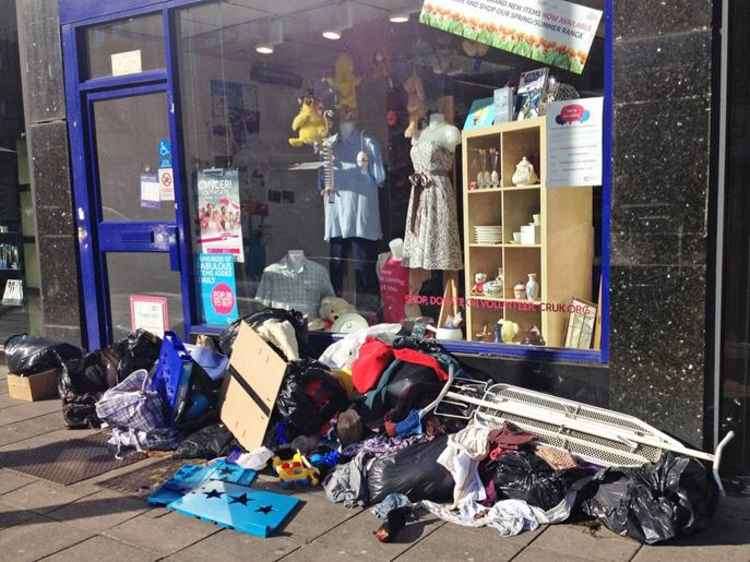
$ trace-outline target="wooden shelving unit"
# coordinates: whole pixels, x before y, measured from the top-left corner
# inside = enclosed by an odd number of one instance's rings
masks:
[[[545,119],[539,118],[463,132],[464,224],[467,319],[467,339],[474,340],[486,324],[492,329],[499,319],[508,319],[518,323],[521,329],[518,339],[532,326],[538,326],[549,347],[562,347],[568,316],[565,312],[546,310],[547,305],[567,305],[572,297],[591,300],[593,252],[593,200],[591,187],[548,188],[546,184],[546,163],[547,135]],[[481,164],[476,156],[476,149],[500,148],[501,188],[468,190],[469,183],[477,178]],[[503,297],[476,296],[471,294],[475,274],[481,271],[493,279],[501,266],[504,271]],[[511,180],[516,167],[524,155],[530,160],[540,178],[540,185],[516,187]],[[532,223],[532,214],[540,213],[541,239],[539,244],[525,245],[512,243],[514,232],[520,231],[521,225]],[[513,289],[518,282],[527,282],[529,273],[535,273],[540,286],[540,298],[536,303],[515,299]],[[503,243],[496,245],[475,245],[474,226],[503,225]]]

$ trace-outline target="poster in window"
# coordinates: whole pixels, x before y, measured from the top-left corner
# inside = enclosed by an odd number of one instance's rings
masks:
[[[244,255],[242,229],[238,170],[234,169],[212,168],[199,171],[197,180],[198,196],[198,219],[200,236],[198,241],[202,253],[211,254],[226,254],[234,256],[239,263],[244,263]]]
[[[419,22],[443,31],[552,66],[582,74],[602,16],[602,11],[563,0],[492,0],[480,1],[454,0],[425,0]]]
[[[200,253],[197,257],[197,266],[200,288],[203,322],[212,326],[225,326],[230,324],[239,317],[237,298],[237,293],[235,273],[235,259],[232,255],[218,254],[212,255]]]
[[[166,297],[160,297],[156,296],[135,294],[129,297],[131,317],[131,331],[142,329],[162,338],[169,325],[168,314],[168,301]]]

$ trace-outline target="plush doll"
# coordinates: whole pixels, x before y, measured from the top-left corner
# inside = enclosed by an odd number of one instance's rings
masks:
[[[335,322],[343,315],[347,313],[356,312],[355,307],[350,304],[344,299],[337,297],[324,297],[321,302],[319,313],[320,319],[323,321],[325,330],[330,330]]]
[[[488,279],[487,274],[483,273],[476,273],[474,280],[475,281],[473,286],[471,292],[476,295],[484,295],[484,286]]]
[[[298,133],[297,138],[289,138],[289,144],[294,147],[301,147],[305,145],[313,145],[321,141],[329,135],[329,124],[323,111],[322,105],[314,96],[312,92],[308,92],[304,97],[299,100],[300,106],[299,112],[292,122],[292,130]]]
[[[356,89],[362,80],[354,74],[354,62],[350,54],[343,53],[336,59],[334,77],[324,79],[329,85],[335,89],[338,97],[338,102],[337,107],[341,115],[355,116],[357,111],[357,104]]]
[[[414,73],[404,84],[404,88],[408,95],[407,107],[407,111],[409,115],[409,125],[404,134],[405,138],[414,138],[417,134],[420,120],[426,116],[426,107],[425,103],[426,97],[422,80]]]

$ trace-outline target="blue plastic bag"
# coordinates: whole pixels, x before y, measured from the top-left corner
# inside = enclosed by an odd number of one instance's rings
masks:
[[[188,387],[194,363],[189,353],[180,339],[174,332],[167,331],[164,335],[159,357],[151,383],[151,388],[157,391],[169,410],[173,412],[178,402],[184,400]]]

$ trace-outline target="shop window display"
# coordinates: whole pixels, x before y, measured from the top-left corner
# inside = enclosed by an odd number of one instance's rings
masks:
[[[547,164],[559,160],[546,114],[554,101],[603,96],[603,36],[597,34],[587,58],[572,54],[567,69],[543,66],[541,62],[451,32],[420,15],[422,1],[280,3],[278,7],[259,0],[236,3],[212,2],[176,11],[183,143],[196,264],[207,254],[223,254],[234,262],[237,314],[243,315],[268,305],[305,312],[313,329],[341,333],[377,323],[410,321],[433,327],[445,338],[520,346],[596,349],[600,347],[600,239],[601,179],[562,188]],[[196,324],[217,324],[197,286],[201,309]],[[585,104],[570,104],[581,110],[580,120],[602,118]],[[580,3],[601,10],[594,0]]]

